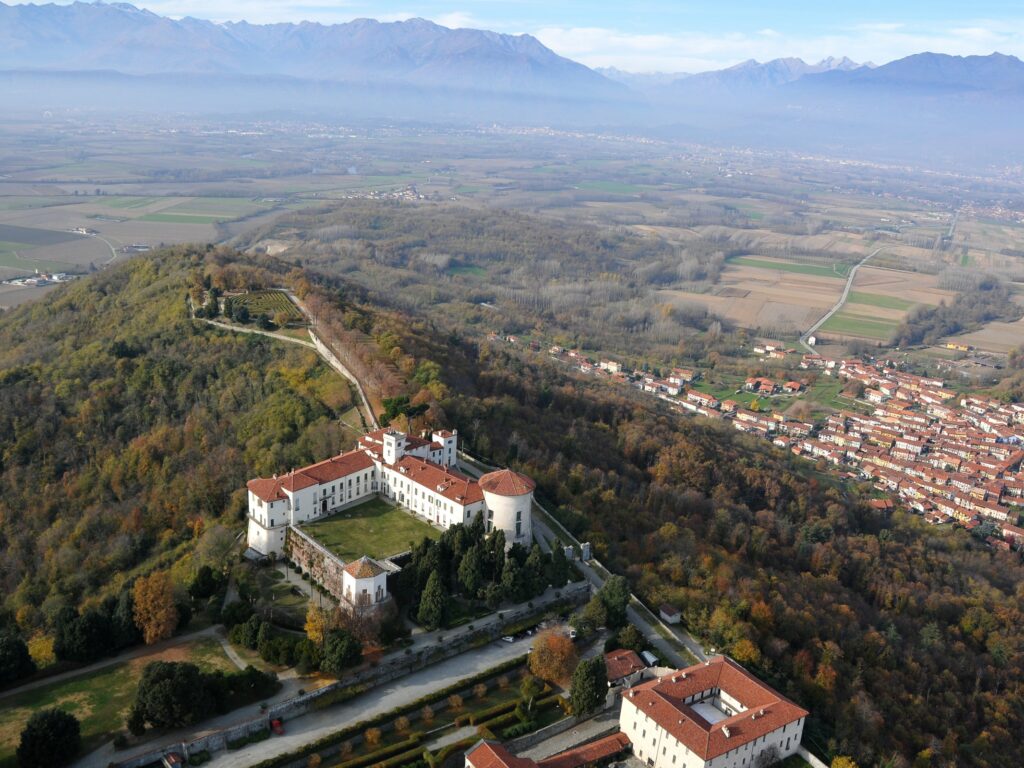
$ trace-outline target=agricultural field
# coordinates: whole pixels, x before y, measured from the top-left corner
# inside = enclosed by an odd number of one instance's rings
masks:
[[[845,263],[836,263],[830,266],[793,262],[777,259],[746,257],[739,257],[732,261],[737,264],[767,270],[830,278],[843,279],[847,277],[851,266]]]
[[[392,505],[381,499],[376,498],[323,520],[303,525],[302,530],[312,536],[346,562],[368,555],[375,558],[385,558],[408,550],[425,536],[434,539],[440,538],[440,531],[404,509]]]
[[[837,277],[786,271],[733,261],[727,264],[718,283],[708,294],[696,294],[673,290],[658,291],[660,296],[704,305],[710,312],[738,326],[753,329],[772,329],[785,333],[801,332],[809,327],[840,299],[844,283]]]
[[[820,333],[833,333],[842,336],[852,336],[885,342],[889,341],[899,324],[897,321],[881,319],[874,315],[868,314],[861,314],[845,307],[834,315],[820,327]]]
[[[279,314],[283,314],[287,318],[286,322],[293,323],[303,322],[304,318],[301,312],[284,292],[268,290],[266,291],[257,291],[227,298],[235,308],[245,306],[251,317],[255,318],[261,315],[265,315],[273,319]],[[308,340],[308,335],[304,335],[302,340]]]
[[[0,699],[0,768],[15,768],[14,754],[22,728],[34,712],[44,708],[59,707],[75,714],[81,722],[84,753],[96,748],[124,727],[124,721],[145,665],[152,660],[189,661],[208,671],[235,671],[236,667],[227,656],[216,638],[206,637],[160,652],[107,667],[93,673],[46,685],[24,693]]]

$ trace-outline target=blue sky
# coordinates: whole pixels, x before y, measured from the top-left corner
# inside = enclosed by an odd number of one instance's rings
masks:
[[[995,51],[1024,56],[1024,2],[1020,0],[959,0],[819,0],[815,1],[721,0],[717,2],[678,0],[396,0],[373,2],[358,0],[136,0],[136,4],[169,17],[188,15],[220,21],[245,19],[253,23],[308,20],[332,23],[365,16],[390,21],[420,16],[448,26],[467,26],[534,35],[554,50],[591,66],[614,66],[631,71],[697,71],[728,66],[749,58],[764,60],[786,55],[815,60],[832,55],[879,63],[926,50],[955,54],[986,54]]]

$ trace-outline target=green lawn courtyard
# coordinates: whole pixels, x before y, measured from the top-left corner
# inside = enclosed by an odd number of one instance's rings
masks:
[[[385,558],[408,550],[425,536],[435,539],[439,538],[440,531],[406,510],[376,498],[323,520],[303,525],[302,529],[345,561],[349,562],[365,555],[376,558]]]

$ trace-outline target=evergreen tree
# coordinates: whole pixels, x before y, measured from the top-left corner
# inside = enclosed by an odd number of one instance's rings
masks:
[[[348,632],[341,629],[330,632],[324,645],[321,663],[321,669],[326,673],[338,676],[346,669],[359,663],[362,657],[362,647],[358,640]]]
[[[135,706],[143,720],[156,727],[180,727],[194,724],[212,714],[215,703],[207,681],[196,665],[190,663],[157,661],[149,663],[145,668],[137,690]]]
[[[111,614],[111,629],[114,645],[118,650],[142,643],[142,634],[134,620],[134,601],[131,589],[124,589],[118,596]]]
[[[606,612],[607,626],[614,628],[623,627],[627,622],[627,609],[630,598],[630,591],[628,583],[625,578],[619,575],[613,575],[608,578],[597,594],[604,605]]]
[[[20,768],[57,768],[68,765],[76,758],[81,747],[80,722],[72,715],[60,709],[55,708],[39,711],[33,714],[22,731],[17,752],[17,763]]]
[[[501,580],[501,586],[505,598],[517,602],[522,601],[522,584],[523,580],[521,568],[515,558],[510,557],[506,559]]]
[[[607,672],[603,655],[599,655],[591,659],[586,659],[580,662],[573,674],[570,696],[573,714],[577,716],[582,716],[593,712],[603,703],[607,690]]]
[[[472,544],[463,556],[458,569],[458,579],[463,588],[465,594],[470,597],[475,597],[485,583],[484,566],[484,557],[481,544]]]
[[[506,561],[505,548],[506,540],[504,530],[498,529],[491,534],[487,541],[489,555],[490,575],[491,580],[497,582],[501,580]]]
[[[565,556],[563,548],[560,545],[553,548],[549,565],[549,573],[548,578],[551,585],[557,588],[564,586],[569,579],[569,563]]]
[[[17,635],[6,633],[0,635],[0,684],[7,684],[32,674],[36,671],[36,666],[29,653],[26,643]]]
[[[448,596],[445,591],[439,573],[435,571],[431,574],[421,597],[417,618],[419,623],[428,630],[433,630],[443,625],[448,613]]]
[[[547,585],[547,561],[538,544],[534,544],[523,567],[525,589],[527,599],[542,594]]]

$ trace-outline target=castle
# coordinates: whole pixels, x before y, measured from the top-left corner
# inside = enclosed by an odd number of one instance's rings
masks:
[[[318,463],[271,478],[258,478],[248,481],[248,547],[265,556],[283,555],[288,528],[326,517],[378,496],[398,504],[416,515],[445,529],[457,524],[471,522],[477,513],[483,514],[487,531],[503,530],[508,545],[531,543],[531,505],[535,484],[530,478],[507,469],[486,474],[477,481],[457,471],[458,432],[434,431],[429,438],[411,436],[389,427],[362,435],[354,449]]]

